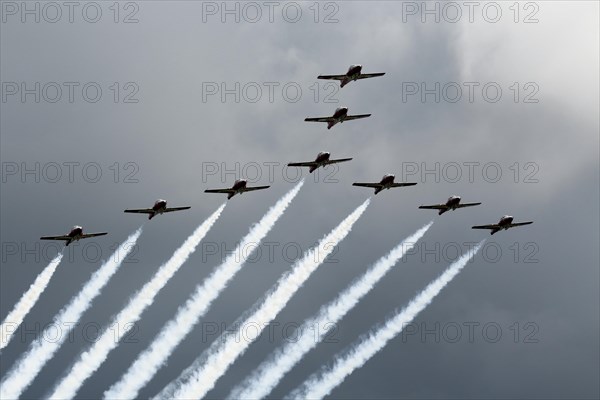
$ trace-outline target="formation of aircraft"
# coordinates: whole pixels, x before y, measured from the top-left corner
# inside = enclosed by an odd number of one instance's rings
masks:
[[[267,186],[247,187],[247,180],[243,179],[240,179],[235,181],[234,185],[230,188],[218,189],[209,189],[205,190],[205,193],[217,193],[228,194],[228,200],[237,194],[242,194],[245,192],[260,190],[266,189],[271,186]]]
[[[93,237],[102,236],[107,234],[107,232],[94,233],[84,234],[81,226],[74,226],[69,233],[65,235],[55,236],[49,236],[41,237],[40,240],[61,240],[65,241],[65,246],[67,246],[74,241],[79,241],[80,239],[84,239]]]
[[[392,188],[402,187],[409,186],[413,186],[417,184],[416,182],[406,182],[396,183],[394,182],[395,178],[395,174],[387,174],[383,176],[380,182],[370,183],[361,183],[357,182],[353,183],[353,186],[366,187],[375,189],[374,193],[375,195],[385,189],[386,190]]]
[[[140,209],[127,209],[123,211],[126,213],[136,213],[147,214],[149,215],[148,219],[151,220],[154,216],[166,213],[177,211],[186,210],[192,208],[189,206],[181,207],[167,208],[167,201],[162,199],[157,199],[152,208]]]
[[[330,129],[338,123],[342,123],[345,121],[360,119],[369,117],[371,114],[348,115],[348,107],[338,107],[332,116],[324,117],[311,117],[305,118],[305,121],[310,122],[327,122],[327,129]]]
[[[454,196],[449,197],[445,204],[428,205],[424,206],[423,205],[418,208],[423,209],[432,209],[439,210],[438,216],[444,213],[448,211],[455,210],[459,208],[469,207],[476,206],[481,204],[480,202],[474,203],[460,203],[461,197],[456,195],[452,195]]]
[[[483,225],[477,226],[473,226],[472,229],[487,229],[491,230],[490,232],[491,236],[501,230],[507,230],[511,228],[532,224],[534,221],[521,222],[517,223],[513,223],[513,216],[506,215],[501,218],[497,224]]]
[[[341,75],[319,75],[318,79],[338,80],[342,88],[350,82],[368,78],[383,76],[386,73],[362,73],[362,65],[351,65],[346,73]],[[413,186],[417,184],[416,182],[394,182],[396,176],[392,174],[387,174],[378,182],[354,182],[353,186],[373,188],[375,195],[384,190],[400,187]],[[313,122],[326,122],[328,130],[338,123],[351,120],[366,118],[372,114],[348,115],[348,107],[338,107],[332,116],[324,117],[308,118],[304,121]],[[308,167],[310,173],[321,167],[337,163],[351,161],[353,158],[331,159],[329,152],[324,151],[319,153],[314,161],[288,163],[288,166],[299,167]],[[125,209],[124,213],[131,213],[148,214],[149,221],[157,215],[165,213],[190,209],[192,207],[167,207],[167,201],[159,198],[151,208],[137,209]],[[237,194],[266,189],[271,186],[264,186],[248,187],[246,179],[237,179],[231,188],[215,189],[207,189],[204,193],[214,193],[227,194],[228,201]],[[453,194],[444,204],[423,205],[418,208],[423,209],[431,209],[438,210],[438,216],[446,212],[460,208],[476,206],[481,204],[480,202],[474,203],[461,203],[461,197]],[[84,234],[81,226],[74,226],[68,234],[60,236],[46,236],[39,239],[44,240],[63,240],[67,246],[74,241],[87,238],[106,235],[107,232]],[[502,217],[497,224],[475,226],[471,229],[488,229],[492,235],[502,230],[507,230],[511,228],[532,224],[532,221],[513,223],[513,217],[508,215]]]
[[[330,152],[320,152],[317,156],[315,160],[310,162],[300,162],[288,163],[288,166],[301,167],[309,167],[309,173],[313,172],[320,167],[322,167],[333,164],[338,163],[344,162],[352,160],[352,158],[334,159],[330,159]]]
[[[336,80],[340,80],[340,87],[342,88],[349,83],[356,80],[377,77],[385,75],[385,73],[374,73],[362,74],[362,65],[351,65],[346,73],[341,75],[319,75],[317,79]]]

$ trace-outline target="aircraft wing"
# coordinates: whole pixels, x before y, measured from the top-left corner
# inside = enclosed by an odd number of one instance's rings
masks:
[[[325,163],[326,165],[338,163],[345,162],[352,160],[352,158],[345,158],[343,159],[337,159],[329,160]]]
[[[308,117],[310,118],[305,118],[305,121],[308,122],[332,122],[336,120],[332,117]]]
[[[380,188],[383,186],[379,183],[353,183],[353,186],[367,187],[372,188]]]
[[[82,233],[81,238],[89,238],[93,237],[102,236],[107,234],[107,232],[103,232],[101,233],[97,233],[83,234]]]
[[[456,207],[456,208],[460,208],[467,207],[476,206],[482,204],[481,202],[476,202],[478,203],[459,203]]]
[[[401,182],[397,183],[394,183],[390,186],[393,187],[398,187],[413,186],[417,184],[416,182]]]
[[[361,114],[359,115],[349,115],[344,118],[344,121],[350,120],[354,120],[359,119],[366,118],[372,115],[370,114]]]
[[[501,229],[501,226],[497,224],[491,224],[489,225],[484,225],[476,226],[472,226],[472,229],[490,229],[492,230],[497,229]]]
[[[512,223],[511,222],[510,227],[515,227],[519,226],[528,225],[533,223],[533,221],[527,221],[529,222]]]
[[[190,209],[192,207],[188,206],[185,206],[187,207],[180,207],[166,208],[164,212],[172,212],[177,211]]]
[[[429,209],[440,210],[444,210],[448,208],[449,207],[445,204],[440,204],[436,205],[433,205],[419,206],[419,209]]]
[[[221,193],[228,194],[235,193],[235,190],[228,188],[224,189],[208,189],[203,192],[208,193]]]
[[[245,192],[259,190],[261,190],[269,188],[271,186],[259,186],[255,187],[247,187],[242,190]]]
[[[69,240],[72,238],[67,235],[63,235],[61,236],[51,236],[41,237],[40,240]]]
[[[343,80],[347,78],[347,75],[343,74],[345,75],[320,75],[316,78],[318,79],[337,80]]]
[[[385,75],[385,73],[369,73],[367,74],[362,74],[356,79],[362,79],[376,77]]]
[[[153,214],[154,212],[154,210],[148,208],[146,209],[127,209],[123,211],[126,213],[138,213],[149,214]]]
[[[289,166],[298,167],[316,167],[318,164],[315,162],[299,162],[295,163],[290,163],[286,164]]]

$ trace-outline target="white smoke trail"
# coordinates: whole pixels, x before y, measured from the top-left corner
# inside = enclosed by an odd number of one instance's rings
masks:
[[[324,329],[319,329],[313,334],[308,334],[310,327],[322,327],[328,324],[336,324],[366,295],[371,291],[374,287],[408,251],[410,251],[431,226],[434,222],[430,222],[412,235],[408,237],[375,264],[364,274],[336,297],[332,302],[321,308],[317,315],[305,321],[298,329],[299,335],[297,340],[287,343],[276,351],[265,361],[247,378],[233,389],[229,395],[229,399],[258,399],[266,397],[277,385],[284,375],[288,372],[301,360],[304,355],[318,344],[329,332]]]
[[[430,283],[427,287],[411,300],[407,306],[377,329],[370,332],[367,337],[362,340],[343,355],[336,358],[331,368],[325,368],[318,374],[312,376],[287,397],[298,399],[321,399],[326,396],[336,387],[343,382],[348,375],[362,366],[391,340],[401,332],[405,326],[413,320],[421,311],[425,309],[440,292],[461,270],[476,253],[484,242],[482,241],[478,245],[447,268],[440,276]]]
[[[199,243],[205,236],[221,214],[226,203],[220,207],[192,233],[166,263],[162,265],[152,279],[143,286],[129,301],[127,305],[113,320],[110,325],[120,327],[116,331],[108,329],[96,340],[89,350],[81,354],[77,362],[73,364],[68,374],[58,384],[49,398],[55,399],[72,399],[86,380],[99,368],[119,342],[128,332],[124,327],[139,320],[144,310],[153,303],[157,294],[161,290],[195,250]]]
[[[104,394],[104,399],[129,399],[137,397],[138,391],[147,384],[165,362],[177,346],[187,335],[230,281],[241,268],[245,260],[238,254],[250,247],[254,249],[268,233],[287,208],[302,186],[304,181],[301,181],[269,210],[258,223],[251,227],[250,231],[241,241],[234,252],[230,254],[222,264],[216,268],[204,282],[196,287],[195,291],[185,304],[179,307],[175,317],[165,325],[147,349],[142,352],[119,381],[111,386]]]
[[[22,296],[14,308],[7,316],[0,327],[0,350],[6,347],[14,334],[23,321],[25,317],[33,307],[41,295],[48,285],[63,256],[62,252],[57,255],[41,273],[37,276],[35,280],[28,289]]]
[[[53,322],[46,330],[50,330],[56,327],[66,330],[55,340],[45,340],[46,335],[53,337],[53,333],[45,331],[30,345],[30,349],[18,360],[16,365],[11,369],[0,385],[0,399],[18,399],[24,390],[35,378],[43,367],[53,356],[63,343],[84,312],[91,306],[92,302],[100,293],[111,277],[116,273],[122,262],[133,248],[142,231],[141,227],[130,236],[92,276],[77,295],[71,299],[70,303],[66,306],[54,317]]]
[[[248,338],[238,334],[231,334],[219,339],[202,355],[182,374],[156,397],[163,398],[203,398],[208,391],[212,389],[217,381],[235,361],[273,320],[310,276],[343,239],[348,235],[354,224],[364,212],[371,201],[367,200],[347,217],[330,233],[322,238],[320,242],[295,263],[290,272],[281,277],[275,286],[265,295],[264,300],[250,311],[240,326],[238,333],[246,326],[251,325],[257,328],[256,336]]]

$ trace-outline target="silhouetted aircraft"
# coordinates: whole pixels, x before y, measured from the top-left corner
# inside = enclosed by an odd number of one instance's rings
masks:
[[[305,121],[310,122],[327,122],[327,128],[330,129],[338,123],[342,123],[345,121],[366,118],[372,115],[370,114],[348,115],[348,107],[340,107],[335,110],[334,115],[327,117],[313,117],[305,118]]]
[[[126,213],[134,213],[149,214],[148,220],[151,220],[154,216],[165,213],[177,211],[190,209],[191,207],[187,206],[185,207],[181,207],[167,208],[167,201],[162,199],[158,199],[154,204],[152,208],[140,209],[127,209],[123,211]]]
[[[362,69],[362,65],[351,65],[348,70],[346,74],[340,75],[319,75],[317,79],[339,80],[341,84],[340,87],[342,88],[349,83],[356,80],[382,76],[386,73],[371,73],[365,74],[361,73]]]
[[[310,167],[309,172],[311,173],[318,168],[332,164],[344,162],[352,160],[352,158],[336,159],[330,159],[330,152],[320,152],[317,156],[315,160],[310,162],[305,162],[289,163],[288,166],[303,167]]]
[[[472,229],[487,229],[491,230],[490,234],[492,235],[501,230],[507,230],[507,229],[525,225],[533,224],[533,221],[522,222],[518,223],[513,223],[513,216],[503,216],[497,224],[484,225],[478,226],[473,226]]]
[[[379,183],[353,183],[353,186],[367,187],[375,189],[375,195],[382,191],[382,190],[387,189],[399,187],[412,186],[418,184],[415,182],[410,182],[394,183],[395,175],[391,174],[385,174]]]
[[[220,189],[211,189],[205,190],[205,193],[224,193],[228,194],[228,199],[230,199],[237,194],[241,194],[245,192],[266,189],[271,186],[247,187],[247,180],[241,179],[235,181],[234,185],[230,188]]]
[[[474,203],[460,203],[462,197],[454,195],[448,198],[447,202],[444,204],[431,205],[423,206],[419,206],[420,209],[434,209],[439,210],[438,216],[444,213],[448,211],[466,207],[476,206],[481,204],[480,202]]]
[[[66,235],[58,236],[49,236],[41,237],[40,240],[62,240],[66,241],[65,246],[68,246],[71,242],[80,240],[81,239],[89,238],[98,236],[102,236],[107,234],[107,232],[84,234],[81,226],[74,226],[70,232]]]

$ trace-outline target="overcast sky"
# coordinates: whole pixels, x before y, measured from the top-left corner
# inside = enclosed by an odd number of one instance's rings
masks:
[[[233,198],[207,237],[143,315],[128,343],[121,343],[80,391],[79,398],[96,398],[115,383],[192,292],[262,215],[300,179],[297,169],[283,167],[287,162],[312,160],[320,150],[355,160],[311,175],[302,170],[306,183],[252,260],[248,262],[151,382],[140,393],[141,399],[153,396],[190,364],[217,337],[206,330],[227,328],[287,271],[294,261],[373,193],[350,185],[356,181],[378,181],[386,172],[419,185],[379,193],[333,256],[315,272],[277,318],[272,336],[266,331],[217,383],[209,398],[223,397],[286,339],[285,332],[317,311],[396,244],[433,219],[435,223],[416,248],[338,325],[329,342],[319,344],[284,379],[271,395],[279,399],[403,305],[473,243],[488,237],[486,247],[415,321],[414,334],[399,336],[331,393],[336,398],[599,398],[599,351],[599,7],[597,2],[478,3],[471,9],[462,3],[429,3],[413,2],[275,2],[271,11],[265,3],[139,1],[119,4],[77,2],[70,16],[68,6],[1,1],[0,45],[2,189],[0,195],[2,257],[0,311],[2,321],[58,248],[38,237],[66,233],[76,223],[89,232],[108,231],[110,235],[71,246],[50,284],[0,358],[0,376],[4,376],[40,332],[127,236],[145,222],[139,245],[84,316],[72,335],[24,394],[27,399],[45,395],[95,335],[189,235],[225,198],[202,193],[205,189],[230,186],[238,176],[272,189]],[[315,79],[320,74],[342,74],[354,63],[363,64],[363,72],[387,72],[384,77],[354,82],[345,87]],[[190,205],[193,209],[146,221],[144,216],[123,214],[125,208],[150,207],[157,198],[166,198],[171,206]],[[344,104],[353,113],[373,113],[370,118],[332,127],[302,121],[309,116],[327,116]],[[444,202],[453,193],[483,205],[438,216],[417,206]],[[469,227],[495,222],[506,213],[535,224],[493,235]],[[475,326],[473,340],[469,341],[469,325]],[[463,334],[454,341],[456,325]]]

